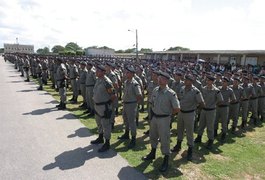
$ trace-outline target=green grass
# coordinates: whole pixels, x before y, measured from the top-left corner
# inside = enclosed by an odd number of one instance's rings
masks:
[[[123,133],[123,125],[121,115],[116,118],[116,122],[115,129],[112,134],[111,145],[112,149],[119,153],[124,158],[128,161],[131,166],[142,172],[150,179],[265,179],[265,128],[261,123],[256,127],[254,129],[253,125],[249,125],[246,132],[238,131],[235,136],[229,133],[226,144],[221,144],[217,139],[215,141],[213,150],[209,151],[204,147],[205,143],[195,146],[193,154],[193,162],[186,161],[186,140],[183,141],[182,151],[177,154],[175,153],[171,154],[170,169],[165,173],[161,174],[158,169],[162,162],[162,157],[159,146],[157,153],[157,159],[152,162],[143,162],[141,158],[150,152],[150,148],[149,137],[142,133],[148,129],[148,123],[142,119],[146,116],[146,113],[140,113],[140,120],[137,132],[137,146],[131,150],[127,150],[126,147],[129,141],[122,142],[117,140],[117,137]],[[97,134],[97,128],[95,120],[92,118],[88,118],[82,113],[86,110],[83,110],[78,107],[83,99],[79,96],[79,104],[67,104],[67,109],[71,112],[93,133]],[[57,100],[59,100],[58,92],[56,92],[50,88],[50,83],[43,88]],[[172,148],[176,143],[176,122],[174,122],[172,131],[171,146]],[[208,141],[204,132],[203,141],[204,142]],[[71,96],[71,92],[67,92],[68,100]]]

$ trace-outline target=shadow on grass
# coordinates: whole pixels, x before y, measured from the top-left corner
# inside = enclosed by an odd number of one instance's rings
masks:
[[[62,153],[55,157],[55,161],[50,163],[50,164],[45,165],[42,169],[45,170],[49,170],[53,169],[57,167],[61,170],[65,170],[77,168],[83,166],[85,162],[86,161],[93,158],[97,157],[102,159],[111,158],[117,155],[117,153],[111,150],[101,154],[97,152],[97,149],[101,147],[102,146],[90,145],[86,147],[80,147],[72,150],[66,151]]]
[[[144,175],[133,168],[129,166],[127,166],[122,168],[121,169],[118,174],[118,178],[121,180],[130,180],[141,179],[141,180],[143,179],[144,180],[148,178],[144,177]]]

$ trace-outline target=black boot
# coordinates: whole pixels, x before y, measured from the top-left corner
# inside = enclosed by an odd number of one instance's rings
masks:
[[[245,129],[246,122],[244,121],[242,121],[241,128],[241,129]]]
[[[128,149],[131,149],[135,147],[136,143],[136,137],[134,136],[132,136],[132,138],[128,146]]]
[[[136,125],[138,128],[139,122],[139,117],[136,117]]]
[[[221,138],[221,142],[225,142],[226,137],[226,133],[222,133]]]
[[[103,134],[99,134],[99,137],[95,140],[93,140],[89,143],[93,144],[97,144],[104,143]]]
[[[36,90],[43,90],[43,87],[42,86],[38,86],[40,87]]]
[[[156,155],[156,148],[152,148],[151,151],[147,156],[143,157],[142,158],[143,161],[147,161],[155,159]]]
[[[254,125],[257,125],[257,118],[253,118],[253,121]]]
[[[95,115],[95,111],[93,110],[92,109],[88,115],[88,117],[93,117]]]
[[[169,160],[169,155],[165,155],[164,158],[163,162],[159,170],[161,172],[166,172],[168,168]]]
[[[171,148],[171,152],[179,152],[181,150],[181,146],[182,140],[178,140],[177,143],[173,148],[172,150]]]
[[[59,108],[58,106],[58,110],[65,110],[66,108],[66,104],[64,103],[63,102]]]
[[[86,107],[86,103],[85,102],[83,103],[78,107],[85,108]]]
[[[129,131],[127,129],[123,135],[118,137],[118,139],[123,140],[125,140],[129,139]]]
[[[236,129],[237,128],[233,126],[231,129],[231,133],[234,134],[235,134]]]
[[[206,148],[210,150],[211,148],[212,150],[213,140],[209,139],[207,143],[207,144]]]
[[[150,131],[148,130],[144,132],[145,135],[149,135]]]
[[[101,148],[99,149],[98,150],[99,153],[107,151],[110,149],[110,142],[107,138],[105,141],[105,142]]]
[[[215,129],[214,132],[214,137],[216,138],[218,134],[217,133],[217,129]]]
[[[192,161],[192,154],[193,148],[191,147],[188,148],[187,159],[188,161]]]
[[[111,123],[111,129],[114,130],[114,123]]]
[[[61,102],[57,105],[55,106],[58,108],[62,106],[62,101],[59,101]]]
[[[195,140],[194,143],[201,143],[202,137],[201,135],[198,135]]]

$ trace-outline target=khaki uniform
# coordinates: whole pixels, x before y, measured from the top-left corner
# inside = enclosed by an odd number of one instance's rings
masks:
[[[172,84],[172,88],[170,89],[173,89],[176,93],[179,98],[180,91],[183,86],[184,86],[184,82],[180,80],[181,81],[174,81]]]
[[[46,60],[45,59],[42,63],[42,79],[45,85],[46,83],[47,85],[48,77],[48,61]]]
[[[65,65],[66,64],[61,63],[58,67],[56,72],[56,76],[57,86],[59,89],[59,91],[60,99],[62,103],[66,103],[66,81],[65,77],[67,73],[67,71]]]
[[[244,125],[247,121],[249,109],[249,100],[252,95],[253,94],[255,93],[254,90],[253,86],[250,84],[242,84],[242,86],[246,95],[247,99],[243,100],[242,100],[241,104],[242,108],[242,122]]]
[[[259,96],[258,103],[258,113],[261,117],[261,118],[264,122],[265,114],[265,84],[260,83],[259,85],[260,85],[262,90],[262,94]]]
[[[42,65],[39,63],[37,63],[36,68],[36,74],[38,78],[38,81],[41,88],[43,86],[42,75]]]
[[[148,101],[147,105],[148,119],[150,122],[151,118],[151,99],[153,90],[157,87],[158,87],[158,84],[153,81],[150,81],[147,87],[148,96],[147,97],[147,103]]]
[[[215,131],[219,130],[218,129],[218,123],[221,122],[222,128],[222,134],[226,134],[227,133],[227,129],[229,110],[229,106],[231,101],[234,102],[236,101],[236,98],[232,89],[229,87],[226,88],[220,87],[220,91],[222,95],[223,99],[222,103],[218,105],[216,112],[215,127]]]
[[[85,81],[86,89],[86,97],[87,107],[91,109],[92,111],[94,110],[93,93],[93,89],[96,82],[96,78],[95,71],[92,67],[91,69],[87,71],[86,78],[86,83]]]
[[[77,66],[74,64],[72,65],[70,65],[69,70],[69,77],[71,82],[72,92],[73,90],[73,95],[74,99],[77,99],[79,92],[78,94],[78,90],[77,79],[79,75]]]
[[[80,76],[79,80],[80,82],[80,86],[81,94],[83,98],[83,101],[86,102],[86,84],[85,86],[86,81],[87,69],[85,68],[83,69],[81,69],[80,72]]]
[[[137,103],[137,96],[142,95],[140,86],[138,82],[133,78],[131,79],[133,80],[126,80],[124,83],[123,103],[123,114],[122,114],[125,125],[125,130],[127,131],[131,130],[131,136],[135,137],[136,135],[136,124],[137,108],[138,110]]]
[[[29,70],[30,66],[29,61],[27,58],[24,60],[23,70],[24,69],[26,76],[26,77],[29,82],[29,77],[30,79],[29,74]]]
[[[193,137],[194,129],[194,124],[197,106],[199,104],[204,102],[201,92],[194,86],[191,87],[191,89],[186,89],[184,85],[180,90],[179,95],[180,107],[181,109],[179,115],[178,113],[177,132],[178,141],[182,141],[184,136],[184,130],[186,130],[187,140],[188,145],[189,147],[193,147],[194,143]]]
[[[252,113],[252,118],[253,116],[254,120],[257,120],[258,118],[258,99],[261,95],[262,97],[263,91],[260,85],[256,84],[253,84],[254,93],[250,99],[250,102],[249,106],[251,107],[249,107]]]
[[[111,119],[110,121],[111,116],[106,115],[106,110],[111,110],[111,99],[110,101],[111,96],[107,91],[107,89],[113,88],[113,86],[111,80],[105,76],[104,77],[104,78],[97,79],[94,87],[93,94],[93,99],[95,111],[95,117],[98,129],[98,133],[100,134],[104,134],[104,138],[108,140],[111,138]]]
[[[169,155],[170,153],[170,124],[172,112],[173,109],[180,108],[180,106],[176,93],[171,89],[167,86],[166,88],[162,89],[160,87],[156,87],[153,92],[152,95],[151,101],[152,105],[152,119],[150,125],[150,139],[151,147],[155,149],[157,149],[156,148],[158,144],[158,139],[160,139],[161,147],[161,151],[163,155]]]
[[[198,131],[198,135],[202,137],[205,127],[207,127],[207,135],[209,140],[214,140],[214,126],[216,114],[216,104],[221,101],[223,101],[223,97],[219,89],[214,86],[211,87],[213,88],[209,88],[206,86],[202,88],[202,93],[205,104],[205,106],[202,110],[200,116]]]
[[[239,85],[240,86],[234,87],[236,86],[231,86],[231,88],[232,88],[236,98],[235,102],[231,103],[230,102],[229,111],[229,119],[232,119],[233,121],[232,127],[236,128],[238,123],[239,114],[240,108],[240,104],[241,100],[245,99],[247,98],[246,93],[243,88],[243,87]],[[228,123],[229,125],[229,120]]]

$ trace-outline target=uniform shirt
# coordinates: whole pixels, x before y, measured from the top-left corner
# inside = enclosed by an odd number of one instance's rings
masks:
[[[43,70],[47,70],[48,68],[48,64],[47,60],[45,60],[42,62],[42,66]]]
[[[184,85],[184,82],[180,80],[181,81],[174,81],[172,84],[171,90],[172,88],[176,93],[179,98],[179,94],[181,89]]]
[[[80,69],[80,80],[79,78],[80,84],[85,84],[86,80],[87,70],[85,67],[84,69]]]
[[[57,81],[61,81],[64,80],[67,73],[67,70],[65,64],[61,63],[58,67],[56,73],[56,75]]]
[[[147,97],[149,103],[151,103],[151,98],[153,90],[157,87],[158,87],[158,84],[153,81],[150,81],[147,87],[148,96]]]
[[[140,86],[138,82],[133,78],[131,79],[133,80],[126,80],[124,84],[124,89],[123,102],[133,102],[137,101],[137,96],[142,95]]]
[[[236,98],[232,89],[228,86],[227,88],[220,87],[220,91],[223,97],[223,100],[222,105],[229,105],[231,101],[236,101]]]
[[[97,78],[93,91],[93,99],[95,103],[99,103],[106,102],[109,100],[110,100],[111,96],[107,91],[107,89],[113,88],[113,85],[110,79],[106,76],[103,77],[105,78]]]
[[[111,72],[105,75],[111,80],[113,84],[117,84],[118,86],[118,79],[116,74],[112,71],[109,71]],[[116,91],[117,91],[117,90],[116,89]]]
[[[263,83],[258,84],[261,86],[263,94],[260,96],[265,96],[265,84]]]
[[[91,69],[87,71],[86,77],[86,81],[85,84],[89,86],[92,85],[90,86],[95,85],[96,81],[96,79],[95,70],[91,68]]]
[[[200,81],[196,79],[193,83],[194,86],[201,91],[203,86],[201,82]]]
[[[25,59],[23,67],[24,65],[25,68],[29,68],[30,64],[29,65],[29,60],[27,59]]]
[[[222,86],[222,80],[220,79],[215,81],[215,86],[217,87]]]
[[[37,63],[36,70],[36,74],[41,74],[42,72],[42,65],[39,63]]]
[[[106,110],[105,104],[104,105],[97,105],[97,103],[103,103],[109,101],[111,98],[111,93],[110,95],[107,91],[107,89],[113,88],[113,85],[110,79],[106,76],[103,77],[105,78],[97,78],[93,91],[93,98],[95,105],[95,111],[101,116],[105,115],[104,114],[105,108]],[[111,104],[109,103],[110,104],[106,104],[109,107],[107,108],[111,108]]]
[[[243,99],[246,99],[247,97],[246,93],[243,88],[242,86],[238,85],[237,87],[235,86],[231,86],[231,88],[232,88],[237,102],[239,102]]]
[[[192,85],[193,86],[189,89],[186,89],[184,85],[180,90],[179,96],[178,97],[180,102],[180,106],[181,110],[186,111],[194,110],[196,109],[198,104],[204,102],[202,95],[199,89]]]
[[[171,89],[167,86],[163,89],[159,88],[161,87],[156,87],[153,92],[152,95],[151,101],[152,105],[152,110],[155,114],[160,115],[171,115],[173,110],[173,109],[180,108],[180,106],[176,93]]]
[[[74,64],[75,65],[71,65],[69,68],[69,75],[70,79],[76,79],[78,75],[79,75],[77,66]]]
[[[242,84],[242,86],[245,92],[248,99],[251,97],[256,97],[254,89],[252,85],[250,84]]]
[[[262,87],[258,84],[253,84],[254,92],[255,90],[256,97],[262,96],[264,94],[263,91]]]
[[[217,101],[218,102],[219,102],[223,101],[223,97],[222,94],[221,94],[219,89],[214,86],[211,87],[213,88],[209,88],[206,86],[204,87],[203,87],[201,92],[202,92],[203,97],[205,104],[205,108],[212,109],[216,108]]]
[[[143,83],[140,77],[135,74],[134,78],[138,83],[140,86],[141,90],[143,90]]]

